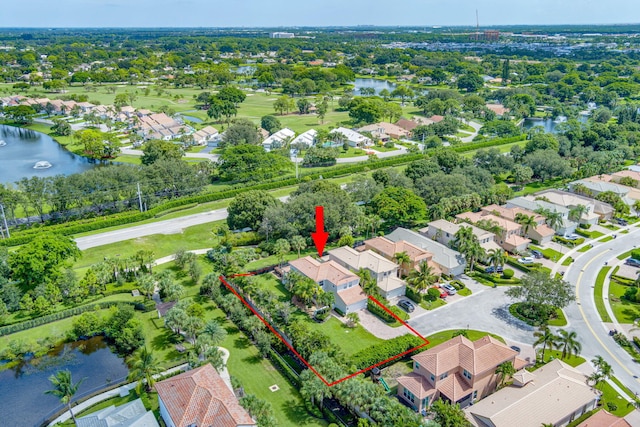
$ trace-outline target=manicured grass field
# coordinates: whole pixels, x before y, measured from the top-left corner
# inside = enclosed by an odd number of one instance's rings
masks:
[[[548,362],[553,359],[559,359],[571,366],[576,367],[587,361],[584,358],[579,356],[573,355],[564,359],[561,358],[562,352],[558,350],[547,350],[545,353],[545,362]]]
[[[603,294],[603,288],[605,277],[607,273],[612,267],[603,267],[598,274],[595,285],[594,290],[594,298],[596,307],[599,314],[603,322],[611,322],[611,319],[607,313],[604,302],[602,292]]]

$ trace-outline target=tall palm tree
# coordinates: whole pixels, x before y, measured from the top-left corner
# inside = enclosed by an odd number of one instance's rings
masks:
[[[373,279],[369,270],[362,268],[360,268],[357,273],[360,280],[360,285],[365,293],[365,294],[370,295],[377,295],[378,292],[377,287],[377,282]]]
[[[396,263],[400,265],[400,271],[402,275],[402,272],[408,271],[408,266],[411,261],[410,257],[406,251],[402,251],[404,252],[395,253],[393,258],[396,262]]]
[[[129,361],[129,364],[131,369],[128,376],[128,380],[136,380],[138,383],[136,388],[139,394],[143,386],[146,382],[146,391],[151,391],[152,387],[155,382],[154,375],[161,373],[164,369],[159,366],[152,351],[148,350],[146,346],[137,349]]]
[[[473,271],[474,263],[477,261],[486,258],[486,253],[484,249],[480,244],[476,237],[472,243],[467,249],[464,254],[469,263],[469,269]]]
[[[497,270],[498,266],[504,266],[504,265],[506,261],[506,256],[504,250],[500,248],[495,248],[497,249],[490,249],[488,252],[488,259],[489,263],[493,265]]]
[[[419,290],[423,290],[426,289],[437,281],[437,276],[433,273],[433,269],[425,260],[419,264],[419,268],[415,269],[411,272],[407,281],[409,285],[410,285]]]
[[[574,331],[559,330],[559,334],[557,338],[557,347],[562,349],[562,354],[561,358],[570,357],[573,355],[577,355],[581,350],[581,345],[577,338],[577,333]]]
[[[496,369],[495,374],[500,376],[500,382],[499,386],[501,387],[504,383],[508,377],[512,376],[516,371],[514,366],[512,362],[507,361],[498,365]]]
[[[303,236],[298,235],[296,235],[292,237],[290,241],[290,245],[292,249],[297,251],[298,257],[299,259],[300,257],[300,251],[305,249],[307,246],[306,241]]]
[[[62,403],[67,405],[69,411],[75,425],[77,425],[77,422],[71,406],[71,402],[79,387],[84,380],[84,378],[74,384],[72,380],[72,376],[70,370],[62,370],[64,371],[59,371],[49,377],[49,380],[52,384],[54,388],[50,390],[45,391],[45,394],[50,394],[59,398]]]
[[[207,337],[213,346],[217,346],[227,337],[227,332],[214,318],[206,323],[201,333]]]
[[[613,370],[610,364],[604,360],[603,356],[598,355],[591,361],[595,368],[598,373],[599,373],[606,379],[613,375]]]
[[[553,229],[557,231],[557,230],[563,222],[562,215],[560,212],[554,211],[546,211],[546,214],[542,214],[545,216],[546,220],[546,224]]]
[[[587,206],[580,204],[570,209],[569,215],[569,219],[573,220],[574,221],[579,222],[583,215],[587,213],[588,213],[589,209]]]
[[[542,353],[542,359],[544,362],[545,354],[547,348],[552,349],[556,346],[557,336],[553,334],[551,330],[546,326],[544,329],[534,332],[533,336],[537,338],[533,345],[535,347],[542,345],[543,346]]]
[[[533,215],[526,215],[522,213],[517,213],[515,217],[515,222],[521,225],[523,230],[523,235],[527,235],[529,230],[537,228],[537,224]]]

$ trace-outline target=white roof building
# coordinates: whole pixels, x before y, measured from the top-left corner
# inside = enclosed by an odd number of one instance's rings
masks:
[[[303,145],[307,147],[311,147],[315,144],[317,135],[317,131],[315,129],[311,129],[297,136],[291,143],[292,146],[299,145]]]
[[[371,145],[372,142],[370,138],[368,138],[361,134],[351,129],[340,127],[335,129],[330,132],[330,135],[337,133],[342,134],[348,144],[353,147],[362,147],[366,146]]]
[[[292,140],[295,136],[295,132],[288,128],[284,128],[271,135],[262,142],[262,145],[265,150],[268,151],[282,147],[287,139]]]

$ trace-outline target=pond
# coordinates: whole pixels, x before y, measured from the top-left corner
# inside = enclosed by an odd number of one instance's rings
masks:
[[[4,144],[0,142],[0,183],[7,183],[19,181],[22,177],[41,176],[54,176],[60,174],[67,175],[77,173],[96,167],[99,163],[92,162],[87,158],[71,153],[46,134],[12,126],[0,125],[0,139]],[[49,166],[45,163],[43,168],[34,168],[38,162],[48,162]]]
[[[203,121],[203,120],[197,117],[181,114],[179,114],[180,118],[181,116],[183,120],[190,121],[196,123],[202,123]]]
[[[245,66],[240,66],[236,68],[231,70],[233,72],[237,74],[242,74],[249,75],[253,74],[256,70],[256,66],[247,65],[243,65]]]
[[[67,369],[71,371],[74,383],[84,378],[78,390],[77,397],[97,392],[112,383],[120,382],[126,378],[128,370],[123,360],[112,352],[102,337],[94,337],[87,340],[83,340],[58,346],[45,356],[25,362],[11,369],[0,371],[0,424],[4,427],[15,427],[38,426],[47,418],[53,416],[62,406],[58,398],[43,393],[52,388],[48,378],[57,371]]]
[[[375,94],[378,95],[382,89],[386,89],[390,92],[396,88],[396,84],[390,82],[386,80],[382,80],[370,78],[356,78],[355,82],[351,83],[355,85],[353,93],[355,95],[361,95],[360,90],[362,88],[372,88],[375,90]]]
[[[525,118],[522,125],[525,132],[533,127],[538,126],[544,128],[545,132],[550,133],[557,133],[556,128],[560,123],[565,121],[556,119],[556,120],[549,118],[545,119]],[[586,124],[588,117],[583,115],[578,116],[578,121]]]

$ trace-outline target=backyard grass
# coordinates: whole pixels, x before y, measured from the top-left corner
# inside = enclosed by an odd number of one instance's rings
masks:
[[[383,340],[369,333],[364,327],[359,325],[355,328],[347,328],[344,324],[334,317],[330,317],[325,323],[318,323],[310,320],[309,325],[311,329],[321,332],[330,337],[333,344],[349,357],[361,350],[377,344],[381,344]]]
[[[586,362],[584,358],[576,355],[572,355],[563,359],[561,358],[562,352],[558,350],[547,350],[545,353],[545,364],[551,360],[555,359],[559,359],[571,366],[576,367]]]
[[[468,339],[472,341],[475,341],[487,335],[489,335],[503,343],[506,341],[501,337],[495,334],[477,330],[465,329],[456,329],[454,330],[449,330],[438,332],[429,336],[425,337],[429,342],[428,348],[434,347],[442,343],[447,341],[453,337],[455,333],[461,330],[465,331]]]
[[[596,281],[594,288],[594,298],[596,307],[599,314],[603,322],[611,322],[611,319],[607,313],[603,296],[603,291],[604,281],[607,274],[611,267],[608,266],[601,269],[597,276]]]
[[[602,382],[597,388],[603,393],[601,399],[604,403],[603,407],[616,416],[623,417],[630,413],[633,409],[633,407],[628,406],[628,401],[621,396],[608,382]],[[606,404],[611,403],[615,405],[618,408],[615,410],[609,410]]]

